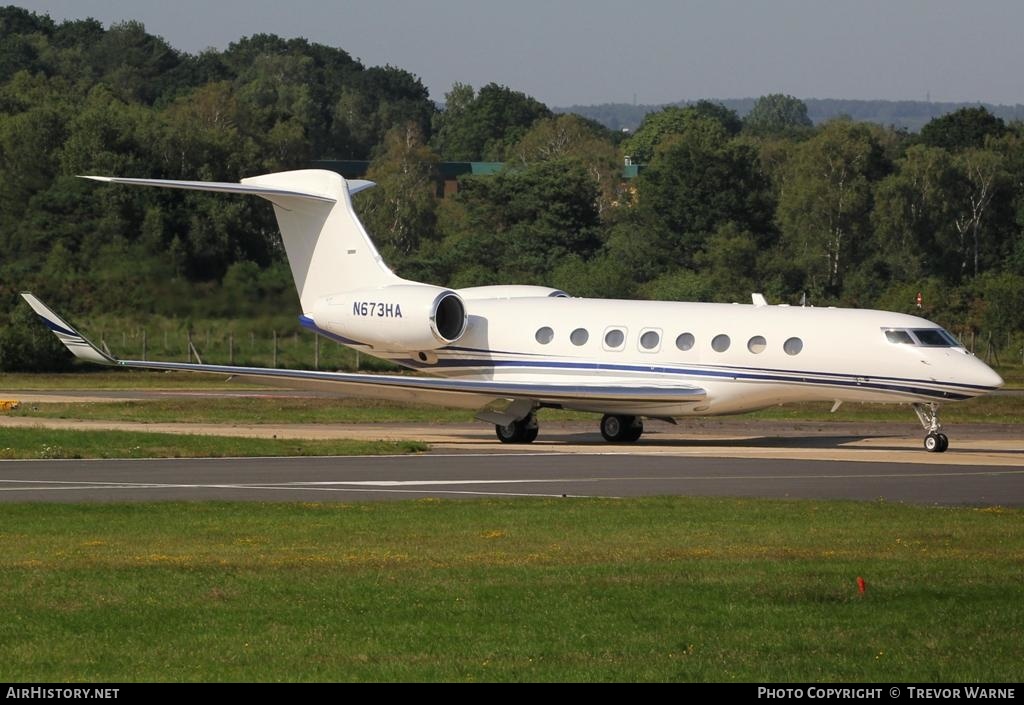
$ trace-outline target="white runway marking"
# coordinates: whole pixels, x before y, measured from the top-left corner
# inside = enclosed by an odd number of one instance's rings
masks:
[[[229,484],[161,483],[90,481],[28,480],[4,479],[0,483],[23,485],[15,487],[0,487],[0,492],[89,490],[188,489],[216,489],[239,490],[350,492],[393,492],[415,494],[438,494],[438,490],[405,489],[408,486],[432,486],[506,484],[563,482],[579,482],[588,480],[507,480],[401,481],[306,482],[266,483],[233,483]],[[496,496],[547,497],[583,497],[589,495],[569,495],[558,493],[512,492],[459,490],[439,490],[444,494]]]
[[[595,497],[608,495],[467,489],[473,487],[500,485],[536,485],[626,482],[636,483],[673,481],[678,482],[724,481],[729,482],[759,480],[872,480],[927,479],[967,477],[992,477],[1024,475],[1024,469],[1002,470],[986,470],[883,473],[820,474],[812,475],[777,474],[748,474],[632,476],[579,477],[575,478],[483,479],[294,481],[277,483],[168,483],[85,480],[0,479],[0,492],[55,492],[105,490],[222,490],[282,492],[387,493],[422,495],[448,494],[453,495],[520,497]]]

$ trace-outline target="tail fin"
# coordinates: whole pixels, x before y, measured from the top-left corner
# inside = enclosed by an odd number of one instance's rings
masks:
[[[258,195],[272,202],[303,311],[310,312],[318,299],[329,294],[402,282],[385,264],[353,210],[350,195],[375,185],[368,181],[348,181],[334,172],[322,170],[300,170],[270,174],[243,179],[241,183],[203,182],[89,176],[85,178],[114,183]]]

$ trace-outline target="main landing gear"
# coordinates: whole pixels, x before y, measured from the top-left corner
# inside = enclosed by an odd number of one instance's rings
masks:
[[[934,403],[927,404],[912,404],[913,408],[927,434],[924,440],[924,448],[930,452],[945,452],[949,444],[948,436],[941,432],[942,426],[939,420],[939,405]]]
[[[531,413],[521,420],[513,421],[506,425],[495,425],[497,438],[503,443],[509,443],[526,444],[531,443],[537,438],[539,431],[539,426],[535,414]]]
[[[637,441],[642,435],[644,428],[642,418],[634,416],[618,415],[604,415],[600,424],[600,431],[605,440],[612,443],[629,443]],[[505,425],[495,425],[496,437],[503,443],[516,444],[525,444],[532,443],[538,436],[539,428],[536,416],[533,412],[524,418]]]
[[[605,440],[612,443],[624,443],[635,442],[641,437],[644,428],[642,419],[635,416],[613,415],[603,415],[600,425],[600,431]]]

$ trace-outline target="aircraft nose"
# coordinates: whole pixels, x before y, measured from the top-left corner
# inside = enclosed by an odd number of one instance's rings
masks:
[[[971,383],[980,386],[992,388],[998,388],[1003,386],[1004,382],[1001,376],[985,363],[974,358],[976,365],[971,375],[972,379]]]

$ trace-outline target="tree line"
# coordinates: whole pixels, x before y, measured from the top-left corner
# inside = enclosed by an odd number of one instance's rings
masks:
[[[417,77],[399,67],[366,67],[338,48],[265,34],[243,38],[223,50],[186,55],[131,21],[105,28],[93,19],[60,22],[12,6],[0,9],[0,296],[0,369],[56,365],[15,296],[26,288],[78,314],[251,317],[298,309],[271,210],[261,200],[159,190],[103,187],[75,177],[80,174],[234,181],[257,173],[308,167],[314,159],[370,159],[369,175],[379,186],[356,197],[356,207],[388,262],[403,276],[455,287],[507,282],[547,284],[583,296],[749,302],[750,291],[764,292],[773,303],[874,307],[920,313],[959,333],[985,331],[1003,345],[1024,328],[1024,128],[974,106],[933,119],[917,134],[841,118],[813,126],[804,103],[784,94],[760,97],[743,117],[722,104],[706,101],[651,112],[629,136],[576,114],[555,114],[545,104],[505,86],[454,84],[439,108]],[[439,198],[440,161],[498,161],[506,166],[496,175],[461,177],[457,196]],[[644,165],[635,179],[623,179],[624,158]]]
[[[1024,105],[933,101],[929,100],[897,100],[825,99],[808,98],[803,100],[807,108],[808,115],[815,125],[839,117],[849,117],[857,121],[870,122],[916,132],[933,119],[963,108],[983,106],[986,110],[1007,122],[1024,119]],[[608,103],[593,105],[576,105],[552,108],[557,113],[574,113],[597,121],[612,130],[635,130],[641,123],[645,115],[671,106],[684,107],[693,101],[682,101],[672,104],[646,104]],[[743,118],[757,102],[757,98],[734,98],[717,101]]]

